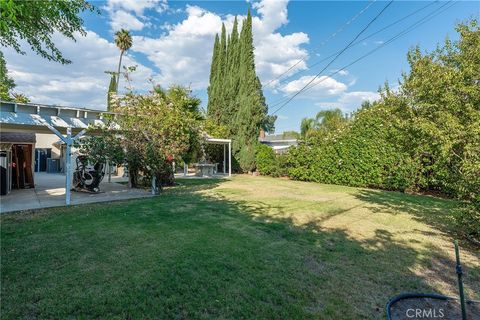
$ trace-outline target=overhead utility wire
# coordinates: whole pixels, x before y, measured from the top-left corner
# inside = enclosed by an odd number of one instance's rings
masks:
[[[452,7],[456,2],[451,3],[454,0],[450,0],[444,4],[440,7],[436,9],[411,25],[406,29],[390,39],[385,43],[379,46],[365,55],[361,57],[362,59],[377,50],[384,46],[388,43],[390,43],[393,38],[398,39],[399,35],[402,36],[407,33],[410,32],[412,27],[419,26],[425,23]],[[337,74],[346,68],[352,65],[353,63],[337,70],[329,75],[324,79],[314,84],[310,87],[305,90],[306,91],[312,87],[317,85],[321,83],[329,77],[333,75]],[[270,106],[273,107],[279,105],[288,98],[294,94],[290,94],[290,95],[278,101]],[[450,4],[452,4],[443,10],[441,9]],[[359,61],[358,58],[355,63]],[[406,33],[405,30],[409,30]],[[275,111],[276,112],[279,110]]]
[[[405,16],[378,30],[358,40],[354,43],[353,43],[351,47],[355,46],[362,43],[366,40],[391,27],[399,23],[420,12],[432,5],[437,3],[441,0],[437,0],[433,2],[430,2],[426,5]],[[296,76],[305,72],[317,65],[329,59],[337,54],[340,50],[316,62],[311,65],[306,69],[298,72],[295,75]],[[291,75],[279,81],[279,83],[281,83],[287,80],[293,76],[293,75]],[[276,80],[275,78],[273,81]]]
[[[359,40],[354,43],[351,47],[359,44],[371,37],[392,26],[425,9],[429,6],[440,1],[436,0],[438,1],[432,2],[421,8],[401,18],[390,24]],[[285,97],[275,101],[269,107],[274,107],[281,104],[289,98],[289,97],[294,94],[290,94]],[[339,53],[340,51],[334,53],[311,65],[310,68],[311,68],[325,61]],[[424,18],[434,13],[449,4],[453,0],[450,0],[426,15]],[[287,80],[292,77],[288,77],[280,81],[280,83]],[[302,70],[295,75],[298,75],[308,70]]]
[[[380,16],[393,2],[393,0],[391,0],[369,23],[346,45],[329,63],[304,86],[285,102],[280,108],[280,109],[285,105],[289,103],[292,100],[298,95],[301,93],[316,79],[344,52],[359,38],[361,34],[366,31],[371,24],[377,20]]]
[[[353,17],[348,21],[342,25],[342,26],[329,36],[326,40],[322,41],[319,45],[314,48],[313,51],[314,52],[325,45],[328,42],[338,34],[342,32],[345,28],[353,22],[366,11],[369,7],[374,4],[376,0],[373,0],[365,7]],[[307,57],[306,56],[300,59],[281,74],[276,77],[265,84],[264,86],[268,86],[273,82],[279,79],[289,72],[290,71],[300,63],[304,61]]]
[[[346,65],[334,72],[328,75],[327,77],[330,77],[349,67],[365,58],[385,46],[396,40],[402,36],[410,32],[416,28],[424,24],[445,11],[457,3],[451,0],[441,7],[435,10],[436,11],[442,8],[451,3],[451,5],[437,13],[432,13],[426,16],[399,33],[382,44],[370,51],[358,58],[352,62]],[[289,101],[278,108],[272,113],[272,115],[276,113],[286,106],[292,99],[289,100]],[[310,89],[324,81],[324,78],[322,80],[314,84],[305,90],[304,92]]]

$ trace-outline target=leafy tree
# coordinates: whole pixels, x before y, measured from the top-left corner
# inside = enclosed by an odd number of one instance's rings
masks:
[[[331,131],[341,129],[345,125],[348,120],[345,116],[340,109],[334,109],[332,110],[323,110],[317,113],[315,120],[315,126],[317,130],[324,131]]]
[[[315,118],[306,118],[302,119],[301,126],[301,137],[307,138],[311,136],[319,133],[324,134],[328,132],[340,129],[347,124],[348,120],[347,116],[339,109],[335,109],[331,110],[323,110],[318,112]]]
[[[114,99],[115,106],[114,110],[118,111],[122,114],[117,117],[115,121],[121,129],[122,144],[129,167],[130,183],[134,187],[140,184],[140,174],[144,175],[144,181],[150,181],[153,177],[161,185],[173,184],[173,170],[172,163],[175,159],[182,160],[189,156],[199,142],[200,136],[200,123],[198,119],[198,110],[199,100],[190,94],[190,90],[176,86],[164,90],[157,85],[153,91],[147,94],[138,94],[128,93],[124,96]]]
[[[84,155],[92,163],[108,163],[111,165],[119,165],[124,162],[125,156],[121,141],[121,137],[115,132],[114,128],[97,127],[89,128],[89,132],[94,132],[94,134],[85,136],[80,139],[75,141],[75,147],[78,148],[80,154]]]
[[[64,64],[68,64],[72,62],[65,58],[60,51],[55,45],[52,38],[53,34],[57,32],[70,39],[75,41],[75,32],[85,37],[86,33],[83,27],[83,19],[78,15],[85,11],[95,11],[95,9],[91,4],[84,0],[63,0],[41,1],[3,0],[0,3],[0,45],[14,48],[19,54],[25,54],[20,45],[19,39],[25,40],[30,46],[33,51],[46,59]]]
[[[3,54],[0,50],[0,100],[8,101],[12,100],[9,93],[15,86],[15,82],[12,78],[8,76],[8,70],[6,66],[6,62]]]
[[[13,89],[17,86],[12,78],[8,76],[8,70],[6,66],[6,62],[3,54],[0,50],[0,100],[9,101],[13,101],[23,103],[27,103],[31,101],[24,95],[25,94],[13,92]]]
[[[132,38],[129,31],[124,29],[120,29],[122,30],[116,32],[115,35],[115,42],[116,46],[120,49],[120,54],[118,67],[117,72],[117,78],[115,92],[118,92],[118,87],[120,76],[120,72],[122,61],[123,56],[125,52],[131,48],[132,44]]]

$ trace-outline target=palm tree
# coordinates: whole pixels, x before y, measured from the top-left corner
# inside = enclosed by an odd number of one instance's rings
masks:
[[[123,56],[125,52],[131,48],[132,44],[132,38],[129,31],[124,29],[120,29],[122,30],[116,32],[115,35],[115,42],[116,46],[120,49],[120,55],[117,74],[116,91],[117,93],[118,91],[118,86],[119,82],[121,65]]]
[[[305,138],[310,135],[315,128],[315,119],[309,118],[303,118],[301,124],[301,135],[304,139]]]
[[[329,131],[337,129],[341,127],[348,120],[339,108],[331,110],[323,110],[317,113],[315,120],[315,126],[317,130],[324,130]]]

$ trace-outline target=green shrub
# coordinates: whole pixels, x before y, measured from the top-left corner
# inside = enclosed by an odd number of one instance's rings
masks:
[[[410,157],[389,139],[390,135],[394,134],[397,129],[390,124],[390,109],[382,105],[378,104],[372,106],[366,106],[357,112],[348,126],[333,132],[319,132],[298,147],[292,148],[288,154],[288,175],[294,179],[326,183],[404,191],[415,184],[415,174],[417,167]]]
[[[276,156],[273,149],[268,146],[263,144],[259,144],[256,148],[255,157],[257,169],[262,175],[267,175],[278,176],[278,165]]]
[[[454,217],[456,225],[460,232],[469,238],[475,239],[480,242],[480,201],[475,201],[471,202],[466,202],[463,209]]]

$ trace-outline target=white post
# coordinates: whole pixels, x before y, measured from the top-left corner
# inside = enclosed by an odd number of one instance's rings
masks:
[[[188,168],[188,166],[185,162],[184,164],[184,176],[187,176]]]
[[[156,177],[157,176],[153,175],[151,185],[151,194],[154,195],[158,195],[158,191]]]
[[[224,150],[223,154],[224,152],[223,156],[224,154],[223,165],[223,174],[227,173],[226,172],[226,144],[223,144],[224,149],[223,152]]]
[[[71,146],[72,144],[71,127],[67,128],[66,147],[66,183],[65,187],[66,193],[65,192],[66,197],[65,202],[66,200],[66,205],[70,205],[71,201],[71,181],[72,177],[71,166]]]
[[[228,147],[229,164],[228,169],[229,173],[229,177],[231,177],[231,168],[232,170],[231,165],[231,142],[229,142]]]
[[[108,172],[108,182],[111,183],[111,170],[110,161],[108,160],[107,159],[106,164]]]

